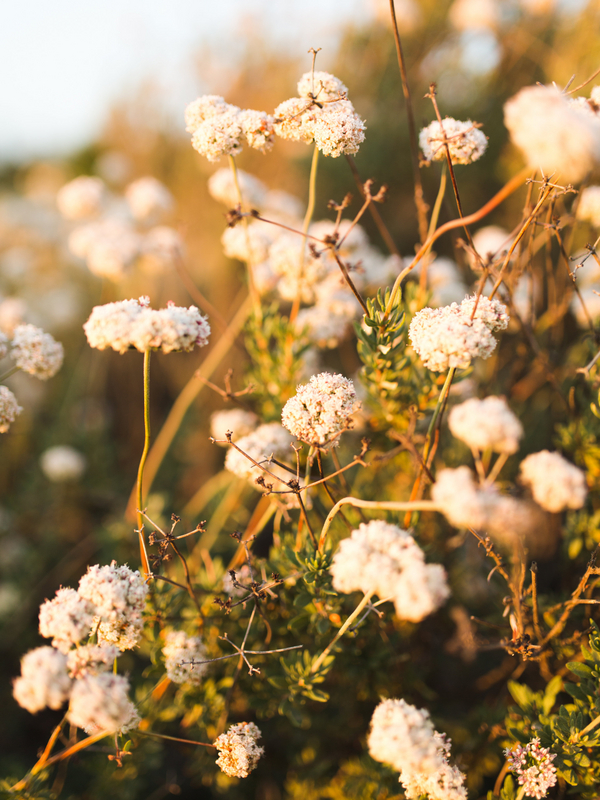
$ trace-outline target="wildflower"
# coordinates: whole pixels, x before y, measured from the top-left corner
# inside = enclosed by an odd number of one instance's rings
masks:
[[[133,704],[128,698],[129,682],[124,676],[107,672],[101,672],[95,675],[89,674],[75,681],[72,689],[67,717],[70,723],[85,730],[89,734],[126,732],[139,725],[140,718]]]
[[[148,588],[139,571],[132,572],[127,565],[118,567],[114,560],[110,566],[91,566],[79,582],[79,595],[96,605],[96,616],[94,622],[98,622],[97,631],[99,643],[106,642],[114,644],[121,650],[134,648],[139,638],[143,624],[142,615]]]
[[[56,596],[52,600],[48,600],[40,606],[39,617],[39,633],[46,638],[52,638],[52,646],[65,653],[75,644],[88,635],[91,630],[95,609],[93,604],[79,595],[77,591],[71,588],[61,588],[56,592]]]
[[[0,384],[0,433],[6,433],[12,423],[23,410],[19,405],[14,394],[8,387]]]
[[[518,449],[519,441],[523,434],[523,429],[518,419],[509,408],[505,400],[499,397],[489,397],[482,400],[471,398],[451,410],[448,420],[450,429],[454,436],[467,444],[470,448],[483,451],[490,447],[494,452],[510,454],[515,453]]]
[[[273,241],[273,236],[265,225],[255,222],[244,226],[240,225],[226,228],[221,238],[225,255],[230,258],[234,258],[254,264],[262,262],[268,258],[269,248]]]
[[[196,685],[200,684],[202,675],[206,672],[207,664],[192,664],[191,661],[202,661],[206,659],[206,651],[200,637],[188,637],[184,631],[169,631],[166,635],[166,643],[162,651],[165,658],[165,666],[168,678],[176,684],[187,682]]]
[[[463,122],[447,117],[441,123],[437,120],[432,121],[427,127],[422,129],[419,135],[419,144],[426,160],[431,161],[442,161],[446,159],[446,149],[445,144],[447,142],[452,164],[470,164],[479,159],[484,153],[487,147],[487,138],[476,126],[471,120]]]
[[[600,186],[589,186],[582,190],[579,205],[578,203],[576,215],[578,219],[588,221],[596,228],[600,228]]]
[[[14,331],[11,352],[11,356],[15,361],[17,366],[24,371],[42,380],[46,380],[54,376],[61,366],[64,358],[64,351],[62,345],[53,338],[50,334],[31,324],[18,325]]]
[[[298,94],[302,98],[313,100],[317,100],[321,103],[336,101],[343,98],[347,95],[348,91],[347,87],[335,76],[329,73],[322,71],[316,71],[314,72],[306,72],[300,79],[297,85]]]
[[[579,469],[564,459],[559,453],[544,450],[526,457],[521,464],[520,469],[521,482],[530,487],[534,499],[540,506],[550,512],[557,513],[567,508],[576,509],[583,507],[587,493],[587,487],[584,473]]]
[[[109,671],[113,666],[115,660],[120,654],[119,650],[116,646],[108,644],[88,644],[71,649],[67,654],[67,667],[70,678],[79,679],[86,675],[93,675],[103,672]]]
[[[30,651],[21,659],[21,676],[14,681],[13,694],[18,703],[33,714],[46,707],[58,710],[69,696],[71,684],[66,667],[67,660],[65,655],[54,648],[49,646],[43,646]]]
[[[445,571],[439,564],[425,564],[424,553],[407,532],[398,527],[379,520],[373,520],[366,524],[362,523],[349,537],[341,541],[340,546],[333,559],[331,569],[334,589],[346,593],[359,590],[365,593],[373,592],[383,599],[393,599],[397,616],[402,619],[418,622],[441,606],[449,595]]]
[[[339,434],[351,426],[351,416],[356,407],[356,394],[352,381],[339,374],[323,373],[311,377],[308,384],[298,386],[296,395],[288,400],[282,411],[282,424],[298,439],[313,446],[327,448],[335,443]]]
[[[323,279],[327,273],[329,266],[323,258],[315,258],[311,255],[304,253],[304,244],[300,238],[291,234],[283,234],[275,239],[269,249],[269,263],[274,273],[281,277],[276,288],[282,299],[294,301],[300,292],[302,302],[311,303],[315,301],[315,288],[319,281]]]
[[[208,190],[212,197],[229,208],[233,208],[238,205],[239,199],[233,173],[230,169],[224,168],[216,171],[208,180]],[[268,191],[264,183],[254,176],[238,168],[237,173],[237,179],[244,204],[252,208],[261,209],[265,203]]]
[[[105,195],[105,184],[99,177],[79,176],[65,185],[58,191],[56,200],[59,210],[63,217],[70,220],[77,220],[94,216],[100,212]]]
[[[214,743],[219,752],[219,756],[216,763],[225,774],[231,777],[247,777],[252,770],[256,767],[259,759],[264,753],[264,749],[256,744],[257,740],[261,738],[261,730],[253,723],[242,722],[236,725],[232,725],[227,732],[220,735]]]
[[[490,515],[490,508],[496,498],[495,492],[491,487],[480,491],[473,478],[473,474],[468,467],[464,466],[455,469],[446,469],[438,470],[431,493],[432,499],[440,508],[452,525],[461,528],[473,527],[479,531],[486,528]]]
[[[170,210],[173,204],[172,195],[164,185],[154,177],[148,176],[139,179],[128,185],[125,190],[125,198],[135,219],[141,221],[146,222],[161,216]]]
[[[558,89],[552,86],[530,86],[522,89],[504,105],[504,121],[514,143],[522,152],[529,165],[542,170],[545,175],[555,174],[564,181],[579,182],[600,163],[600,120],[569,101]]]
[[[254,413],[246,411],[242,409],[232,409],[214,412],[211,416],[210,427],[211,425],[211,436],[215,439],[224,441],[227,430],[238,438],[246,436],[252,432],[257,426],[259,419]]]
[[[86,461],[84,457],[80,452],[69,446],[54,446],[44,451],[40,458],[40,465],[43,472],[50,481],[58,483],[77,480],[82,476],[86,468]]]
[[[375,759],[391,765],[400,772],[399,780],[405,789],[406,797],[412,800],[426,794],[433,800],[463,800],[467,797],[464,785],[465,776],[456,768],[449,765],[450,739],[435,731],[427,711],[413,706],[400,699],[388,699],[381,702],[374,711],[368,738],[369,753]]]
[[[131,329],[134,321],[144,308],[149,305],[149,298],[140,296],[139,300],[123,300],[94,307],[88,320],[83,326],[88,342],[91,347],[103,350],[109,347],[118,352],[123,353],[130,347]]]
[[[251,433],[243,437],[236,442],[237,446],[251,457],[252,461],[236,449],[232,448],[228,451],[225,461],[225,468],[239,477],[247,479],[257,478],[263,474],[262,470],[253,463],[253,460],[263,465],[271,472],[282,475],[286,481],[293,476],[275,465],[268,462],[272,456],[280,460],[288,457],[291,451],[292,436],[278,423],[269,423],[260,426]]]
[[[142,239],[129,223],[116,219],[109,218],[81,226],[73,230],[68,240],[68,247],[74,255],[85,260],[88,268],[94,275],[116,281],[121,279],[125,271],[139,255]]]
[[[541,747],[539,738],[535,738],[524,746],[520,744],[513,749],[508,748],[504,751],[509,765],[509,769],[518,776],[518,784],[523,787],[525,795],[540,800],[547,795],[548,789],[555,785],[557,781],[557,770],[553,764],[556,754],[551,752],[549,748]]]

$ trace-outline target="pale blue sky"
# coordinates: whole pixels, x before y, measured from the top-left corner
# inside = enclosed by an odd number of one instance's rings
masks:
[[[335,47],[336,33],[348,19],[360,23],[368,18],[372,0],[24,0],[0,2],[0,161],[64,153],[89,141],[101,127],[112,101],[131,94],[144,78],[157,79],[174,109],[192,99],[197,92],[211,89],[199,86],[192,68],[193,55],[202,45],[209,44],[224,58],[235,51],[243,30],[251,26],[268,32],[271,38],[301,54],[313,46]]]

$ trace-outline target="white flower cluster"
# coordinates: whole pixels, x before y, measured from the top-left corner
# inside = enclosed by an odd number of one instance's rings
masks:
[[[253,723],[242,722],[236,725],[232,725],[227,732],[220,735],[214,743],[219,752],[219,756],[216,763],[225,774],[231,777],[248,777],[249,773],[256,767],[259,759],[264,753],[264,748],[257,745],[257,740],[261,738],[261,730]]]
[[[65,185],[58,191],[56,199],[59,210],[63,217],[70,220],[78,220],[95,216],[100,213],[105,197],[105,184],[100,178],[88,176],[79,176]]]
[[[487,138],[471,120],[461,121],[447,117],[441,123],[437,120],[433,121],[419,132],[419,144],[427,162],[436,161],[442,161],[446,159],[446,142],[451,158],[452,164],[470,164],[479,159],[484,153],[487,147]]]
[[[202,675],[206,672],[207,664],[196,665],[188,662],[195,661],[201,662],[206,659],[206,651],[200,637],[188,637],[184,631],[168,631],[166,635],[166,643],[162,650],[165,660],[165,666],[168,678],[175,683],[181,683],[188,682],[195,685],[200,685]]]
[[[147,222],[157,219],[173,207],[173,199],[171,194],[165,186],[153,176],[147,176],[134,181],[125,188],[125,198],[135,219],[140,221]]]
[[[10,355],[20,369],[42,380],[46,380],[54,376],[61,366],[64,358],[64,351],[62,345],[53,338],[50,334],[31,324],[24,324],[16,327],[13,334]]]
[[[288,400],[282,411],[282,423],[296,438],[313,446],[325,449],[339,443],[339,435],[351,426],[351,415],[357,409],[355,388],[352,381],[339,374],[322,373],[311,377],[308,384],[298,386],[296,395]]]
[[[14,681],[13,694],[18,703],[33,714],[46,707],[56,709],[69,699],[68,720],[89,733],[126,731],[139,724],[139,715],[128,697],[129,683],[125,677],[110,673],[111,668],[120,651],[135,646],[141,629],[141,616],[148,590],[139,572],[132,572],[127,566],[117,567],[114,561],[110,566],[90,568],[80,582],[79,589],[60,588],[53,599],[41,605],[39,618],[41,635],[52,640],[52,647],[45,646],[34,649],[24,656],[21,663],[21,676]],[[92,631],[97,635],[98,644],[81,644]]]
[[[564,459],[559,453],[544,450],[525,457],[520,466],[520,476],[523,483],[530,487],[534,500],[543,508],[550,512],[557,513],[568,508],[577,509],[583,506],[587,493],[587,487],[584,473],[579,469]]]
[[[216,440],[220,440],[218,443],[225,446],[226,432],[231,432],[235,438],[244,437],[251,433],[257,427],[259,420],[257,416],[253,412],[237,409],[222,410],[214,412],[211,416],[210,424],[211,436]]]
[[[376,760],[389,764],[400,772],[399,780],[404,788],[406,796],[410,800],[426,795],[432,800],[465,800],[467,794],[464,786],[465,776],[455,767],[449,765],[450,741],[443,735],[435,731],[427,711],[413,706],[400,699],[388,699],[381,702],[374,711],[368,738],[369,753]]]
[[[589,221],[595,228],[600,228],[600,186],[588,186],[582,190],[581,195],[576,214],[577,218],[582,220]]]
[[[337,156],[356,153],[364,139],[365,124],[355,111],[353,105],[347,98],[347,90],[343,83],[334,76],[324,72],[305,73],[297,85],[299,96],[282,102],[275,110],[275,131],[280,137],[309,144],[313,142],[324,155]]]
[[[97,221],[91,222],[74,229],[69,236],[68,245],[71,252],[79,258],[85,260],[87,267],[94,275],[116,281],[122,278],[127,268],[136,260],[140,253],[142,242],[142,238],[135,229],[130,222],[117,218],[106,217]]]
[[[475,450],[483,451],[489,448],[495,452],[509,454],[515,453],[518,449],[520,440],[523,434],[523,429],[520,422],[508,406],[504,398],[491,396],[481,400],[477,398],[471,398],[451,410],[448,419],[449,426],[453,435]]]
[[[273,146],[273,118],[264,112],[247,109],[243,110],[225,102],[224,98],[214,95],[204,95],[188,105],[185,112],[186,130],[192,134],[192,146],[202,155],[213,162],[225,155],[236,155],[242,152],[244,144],[265,153]]]
[[[506,307],[498,301],[481,296],[478,301],[475,317],[471,319],[476,296],[464,299],[460,305],[456,303],[438,309],[424,308],[415,315],[409,327],[409,337],[415,350],[421,358],[425,366],[432,371],[439,372],[452,368],[467,368],[475,357],[488,358],[496,347],[496,340],[492,334],[493,331],[502,330],[507,327],[509,318]]]
[[[373,592],[383,599],[393,600],[398,618],[418,622],[441,606],[450,594],[443,566],[436,564],[426,564],[423,552],[411,536],[400,527],[377,520],[373,520],[366,524],[362,523],[348,538],[342,540],[331,565],[334,589],[348,594],[354,591]]]
[[[137,300],[125,300],[94,307],[88,320],[83,326],[90,346],[102,350],[109,347],[123,354],[131,346],[142,352],[159,349],[166,353],[174,351],[191,351],[195,345],[202,346],[207,344],[210,328],[206,318],[201,315],[196,307],[182,308],[169,303],[165,309],[155,310],[149,308],[149,298],[142,297]]]
[[[524,746],[519,744],[513,749],[507,748],[504,752],[507,759],[510,771],[514,772],[518,777],[518,784],[524,788],[524,794],[529,797],[533,797],[540,800],[546,796],[549,789],[557,783],[557,770],[553,763],[557,755],[548,748],[541,747],[539,738],[535,738]]]
[[[522,152],[530,167],[541,169],[543,173],[564,181],[579,182],[600,164],[600,117],[582,97],[572,101],[554,86],[530,86],[522,89],[504,105],[504,121],[514,143]]]
[[[71,447],[62,445],[49,448],[43,452],[40,458],[40,466],[44,474],[50,481],[58,483],[78,480],[84,474],[86,467],[86,461],[84,456],[78,451]]]
[[[19,405],[15,396],[9,388],[0,384],[0,433],[6,433],[12,423],[23,410]]]

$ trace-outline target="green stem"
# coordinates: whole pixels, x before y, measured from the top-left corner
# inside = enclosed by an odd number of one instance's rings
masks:
[[[0,382],[5,380],[14,374],[22,368],[16,365],[2,375],[0,375]]]
[[[428,429],[423,455],[423,463],[427,466],[427,460],[430,451],[432,438],[439,415],[445,403],[456,369],[454,367],[449,369],[448,373],[441,391]]]
[[[143,533],[144,526],[142,512],[144,508],[143,481],[144,468],[150,447],[150,417],[149,413],[150,395],[150,363],[151,351],[149,348],[144,354],[143,378],[144,388],[144,429],[145,435],[143,452],[142,453],[138,470],[137,483],[137,519],[140,549],[140,555],[144,574],[148,575],[150,571],[145,547],[144,532]]]
[[[368,603],[374,593],[375,592],[367,592],[357,607],[341,627],[334,638],[321,654],[317,660],[313,664],[311,668],[311,673],[317,672],[332,648],[336,643],[344,634],[352,624],[355,619],[357,618]]]

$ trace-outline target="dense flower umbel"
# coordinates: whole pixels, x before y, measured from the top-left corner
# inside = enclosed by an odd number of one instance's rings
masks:
[[[356,395],[352,381],[341,375],[324,372],[312,377],[308,384],[298,386],[296,395],[287,402],[282,411],[282,424],[298,439],[313,446],[328,447],[338,443],[340,433],[350,427],[350,418],[356,407]]]
[[[168,678],[175,683],[181,683],[188,682],[196,685],[200,684],[202,676],[206,671],[208,664],[201,664],[195,665],[188,662],[195,661],[201,662],[206,659],[206,651],[200,637],[188,637],[184,631],[169,631],[166,635],[166,643],[162,651],[165,658],[165,666]]]
[[[432,371],[439,372],[452,368],[467,368],[475,357],[488,358],[496,347],[496,341],[491,331],[506,329],[509,317],[505,306],[498,301],[480,297],[477,306],[475,317],[471,320],[474,298],[467,298],[459,305],[455,303],[438,309],[424,308],[415,315],[409,327],[409,337],[415,350],[421,358],[425,366]]]
[[[54,340],[52,336],[36,326],[29,324],[17,326],[14,331],[11,350],[11,356],[15,361],[17,366],[24,371],[40,379],[45,380],[53,377],[62,365],[64,354],[62,344]]]
[[[417,622],[440,607],[450,594],[443,566],[436,564],[426,564],[423,552],[409,534],[397,526],[378,520],[373,520],[366,524],[362,523],[350,536],[342,541],[333,559],[331,569],[334,589],[346,593],[354,591],[373,592],[383,599],[394,600],[396,613],[399,618]]]
[[[14,680],[13,694],[18,703],[33,714],[46,707],[57,709],[61,707],[69,695],[71,684],[67,671],[67,657],[56,649],[49,646],[43,646],[30,651],[21,659],[21,676]]]
[[[100,212],[105,194],[105,184],[99,177],[79,176],[65,185],[58,191],[56,199],[59,210],[65,219],[78,220],[93,216]]]
[[[0,385],[0,433],[6,433],[12,423],[23,410],[19,405],[13,392],[6,386]]]
[[[528,456],[521,463],[521,481],[530,487],[533,497],[538,504],[550,512],[559,512],[567,508],[576,509],[583,507],[587,493],[585,474],[579,469],[567,461],[558,453],[545,450]]]
[[[452,434],[472,448],[483,451],[489,448],[496,452],[510,454],[515,453],[518,449],[519,441],[523,434],[523,429],[519,421],[508,406],[504,398],[491,396],[484,399],[472,398],[453,408],[449,415],[448,422]]]
[[[518,777],[518,784],[524,787],[525,795],[540,800],[547,795],[548,789],[555,785],[557,781],[556,768],[552,763],[557,756],[547,748],[541,747],[539,738],[535,738],[524,746],[519,744],[513,749],[508,748],[504,751],[510,768]]]
[[[161,349],[164,353],[181,350],[190,351],[195,345],[202,346],[207,345],[210,328],[207,319],[201,315],[196,307],[182,308],[169,303],[165,309],[155,310],[149,308],[149,298],[140,296],[139,300],[125,300],[94,307],[88,320],[83,326],[90,346],[102,350],[109,347],[122,353],[132,346],[143,352],[153,349]]]
[[[471,120],[463,122],[447,117],[441,123],[436,119],[427,127],[422,129],[419,136],[419,144],[427,161],[442,161],[446,159],[446,150],[445,143],[447,142],[452,164],[469,164],[479,159],[484,153],[487,147],[487,137],[475,125]]]
[[[431,800],[464,800],[467,792],[463,784],[465,777],[457,768],[449,765],[450,740],[435,731],[426,710],[417,708],[400,699],[389,699],[381,702],[373,713],[368,741],[369,753],[374,759],[389,764],[400,772],[399,779],[405,789],[406,797],[411,800],[427,794]]]
[[[125,732],[138,726],[140,718],[133,704],[128,698],[129,682],[124,676],[107,672],[102,672],[94,675],[89,674],[74,682],[70,698],[70,703],[67,719],[73,724],[92,735],[103,731],[108,733]]]
[[[172,207],[173,199],[168,189],[162,183],[152,176],[146,176],[135,181],[128,185],[125,191],[125,197],[135,219],[142,221],[149,221],[161,216]]]
[[[231,726],[227,732],[220,735],[214,742],[220,754],[216,763],[225,774],[231,777],[247,777],[252,770],[256,767],[259,759],[264,753],[264,749],[256,744],[257,740],[261,738],[261,730],[253,723],[242,722],[236,725]]]
[[[60,588],[52,600],[48,600],[40,606],[39,617],[39,630],[41,635],[47,638],[52,638],[52,645],[65,653],[74,645],[90,633],[94,616],[96,609],[93,603],[81,596],[74,588]]]

